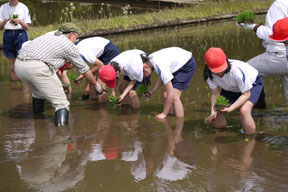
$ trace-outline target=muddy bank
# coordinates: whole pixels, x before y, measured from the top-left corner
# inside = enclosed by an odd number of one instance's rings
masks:
[[[196,24],[209,22],[220,21],[230,20],[235,19],[235,18],[238,13],[236,14],[231,14],[221,15],[210,17],[206,17],[193,19],[181,20],[176,20],[164,23],[156,23],[138,26],[128,28],[130,29],[125,29],[121,27],[119,28],[112,29],[106,30],[96,30],[91,33],[84,33],[81,35],[81,39],[84,39],[89,37],[98,36],[107,36],[107,35],[123,33],[140,31],[145,30],[160,28],[166,27],[170,27],[183,25],[192,24]],[[257,15],[262,15],[267,13],[267,12],[266,8],[265,10],[254,10],[254,14]]]
[[[238,13],[230,13],[232,14],[218,15],[217,15],[206,17],[191,19],[184,19],[182,20],[178,19],[166,22],[156,22],[154,23],[135,26],[132,26],[128,28],[125,28],[121,26],[117,28],[112,28],[105,30],[95,30],[91,32],[85,32],[81,34],[81,39],[84,39],[89,37],[98,36],[105,36],[114,34],[118,34],[132,32],[147,30],[159,28],[170,27],[184,25],[193,24],[197,24],[210,22],[219,21],[231,20],[235,19],[235,18]],[[253,10],[255,15],[262,15],[267,13],[267,9],[260,9],[256,10]],[[3,49],[3,45],[1,41],[0,45],[0,49]]]

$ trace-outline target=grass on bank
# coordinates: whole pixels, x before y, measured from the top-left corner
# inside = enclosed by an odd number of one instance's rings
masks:
[[[235,14],[240,13],[247,10],[257,11],[258,10],[267,10],[270,6],[274,0],[260,1],[252,1],[244,0],[240,2],[231,2],[209,3],[201,3],[196,5],[192,5],[182,8],[174,8],[170,10],[162,10],[158,12],[146,13],[136,15],[122,16],[118,17],[106,18],[95,20],[96,19],[86,20],[80,20],[74,19],[74,23],[82,29],[82,35],[97,35],[97,32],[101,31],[120,30],[127,30],[133,28],[137,28],[137,26],[151,26],[163,23],[167,23],[175,21],[211,17],[220,15],[231,14]],[[49,26],[41,27],[31,27],[28,32],[29,40],[33,39],[38,36],[50,31],[57,29],[60,24],[54,24]]]

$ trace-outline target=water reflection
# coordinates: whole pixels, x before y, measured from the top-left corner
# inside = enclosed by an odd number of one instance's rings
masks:
[[[256,142],[254,136],[250,136],[245,138],[242,138],[238,136],[232,136],[227,134],[227,132],[223,131],[213,138],[211,147],[211,151],[212,167],[209,174],[209,191],[228,191],[232,189],[242,191],[249,191],[255,189],[256,185],[255,186],[253,175],[257,175],[251,168],[253,164],[253,150],[255,146]],[[229,173],[222,175],[222,170],[229,169]],[[222,185],[224,179],[228,185]]]
[[[194,168],[195,170],[195,166],[191,165],[180,160],[175,155],[176,146],[182,141],[182,137],[181,135],[184,124],[184,118],[176,118],[175,128],[174,130],[172,129],[168,120],[164,120],[165,133],[167,137],[167,150],[163,158],[161,163],[157,167],[155,175],[160,178],[166,180],[171,181],[175,181],[184,179],[187,175],[191,173]],[[178,153],[178,155],[181,159],[181,153]],[[196,158],[192,156],[190,160],[192,159],[192,160]],[[189,151],[189,153],[193,154],[193,151]],[[186,147],[188,146],[187,144]]]

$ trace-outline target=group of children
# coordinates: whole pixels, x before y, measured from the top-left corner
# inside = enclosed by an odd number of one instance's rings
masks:
[[[106,97],[107,92],[103,83],[112,88],[111,95],[116,96],[115,91],[120,74],[124,76],[119,86],[120,96],[118,96],[119,103],[129,102],[133,108],[140,108],[140,102],[135,90],[141,84],[149,84],[151,75],[154,70],[159,77],[154,87],[149,91],[145,93],[145,97],[150,97],[164,84],[163,95],[163,109],[162,113],[156,115],[156,119],[164,119],[169,113],[173,114],[177,117],[184,117],[184,112],[183,105],[180,98],[183,91],[188,89],[196,67],[196,62],[191,52],[178,47],[170,47],[161,49],[148,55],[146,52],[138,49],[128,50],[120,53],[115,45],[109,40],[102,37],[93,37],[85,39],[77,43],[76,39],[79,37],[79,30],[72,25],[64,25],[64,29],[59,28],[55,33],[56,36],[65,35],[65,41],[57,37],[42,37],[32,43],[30,46],[23,50],[18,59],[18,75],[22,73],[21,68],[26,66],[21,63],[29,62],[33,68],[33,61],[40,63],[52,70],[62,68],[62,72],[58,74],[60,79],[63,72],[64,68],[68,68],[69,63],[66,63],[66,67],[61,67],[64,59],[72,60],[72,62],[83,75],[79,76],[76,81],[78,83],[84,78],[88,78],[82,98],[84,100],[88,99],[90,95],[90,82],[95,87],[95,91],[103,101]],[[263,81],[262,77],[257,70],[247,63],[237,60],[228,59],[221,48],[212,47],[207,50],[204,57],[205,61],[204,78],[211,89],[211,112],[207,119],[208,124],[212,124],[217,128],[222,128],[226,127],[226,121],[223,114],[240,109],[240,117],[242,121],[243,129],[246,134],[253,134],[256,130],[256,126],[251,113],[253,108],[258,106],[259,102],[263,102],[264,94]],[[9,40],[14,41],[9,35],[16,35],[21,32],[26,34],[25,39],[19,39],[22,41],[27,41],[27,35],[25,31],[31,21],[27,7],[15,0],[11,0],[8,3],[1,7],[0,28],[5,28],[4,39],[4,48],[5,54],[11,61],[10,66],[14,62],[20,47],[13,42],[5,42]],[[60,49],[64,44],[68,46],[67,39],[75,43],[78,49],[79,53],[76,53],[73,46],[73,53],[67,49],[68,55],[48,55],[44,45],[37,44],[37,41],[49,42],[52,41],[58,42],[63,41],[62,45],[50,42],[52,47],[52,45]],[[273,40],[283,42],[287,45],[288,33],[288,23],[287,18],[280,20],[274,26],[275,34],[269,37]],[[69,103],[65,101],[65,105],[58,102],[60,97],[54,99],[56,108],[63,112],[55,115],[60,119],[65,116],[67,123],[59,123],[59,125],[65,125],[68,123]],[[229,99],[230,105],[219,111],[214,110],[216,98],[221,95]],[[20,14],[18,18],[7,19],[5,11],[16,9],[26,10]],[[87,67],[83,62],[95,65],[91,70],[95,78],[93,79]],[[39,88],[31,86],[36,82],[31,82],[30,88],[35,96]],[[20,78],[22,80],[30,81],[31,77],[27,74]],[[43,94],[39,92],[39,101],[48,95],[47,91]],[[12,25],[11,20],[16,23],[17,29],[9,29]],[[14,54],[10,50],[10,45],[14,46]],[[31,51],[36,53],[31,54],[31,58],[27,57]],[[60,63],[53,63],[54,56],[58,62]],[[37,54],[38,50],[42,50],[41,55]],[[60,100],[65,100],[62,94]],[[79,60],[79,54],[83,61]],[[43,112],[43,105],[40,111]],[[12,78],[17,79],[17,77],[12,76]],[[261,107],[265,107],[265,103]],[[64,112],[61,110],[65,108]]]

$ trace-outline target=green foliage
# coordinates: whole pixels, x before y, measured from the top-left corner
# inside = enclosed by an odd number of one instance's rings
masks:
[[[216,101],[216,105],[219,106],[228,106],[229,105],[229,101],[223,96],[217,96]]]
[[[237,15],[236,18],[237,22],[240,23],[247,21],[253,21],[255,18],[254,12],[250,10],[248,10],[244,12]]]
[[[148,91],[148,90],[147,86],[142,84],[141,85],[137,87],[135,91],[136,91],[137,96],[142,97],[140,96],[144,96],[142,95]]]
[[[70,71],[66,73],[68,74],[67,75],[70,80],[71,81],[75,81],[77,79],[75,75],[71,72]]]

